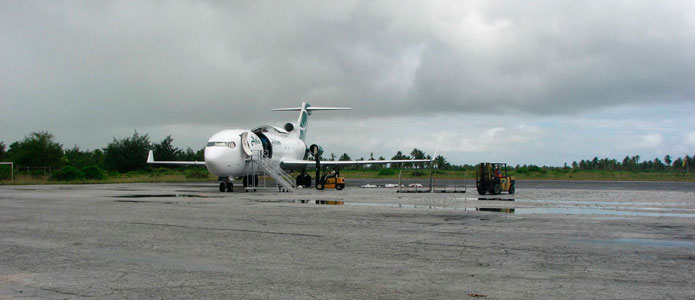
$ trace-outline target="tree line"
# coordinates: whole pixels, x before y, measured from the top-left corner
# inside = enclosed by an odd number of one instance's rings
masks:
[[[59,175],[61,170],[103,173],[107,171],[122,173],[140,170],[147,170],[146,158],[150,149],[155,150],[155,160],[171,160],[204,161],[204,148],[196,151],[190,148],[183,150],[173,146],[173,139],[170,135],[158,143],[151,143],[148,134],[142,135],[135,131],[133,136],[119,139],[115,138],[106,147],[92,150],[83,150],[76,146],[65,150],[62,144],[55,141],[51,133],[44,131],[30,133],[19,141],[14,142],[7,147],[4,143],[0,141],[0,161],[12,161],[17,169],[27,168],[44,167],[57,170]],[[105,176],[97,174],[94,179]]]
[[[204,161],[204,148],[195,151],[191,148],[181,149],[173,146],[173,138],[169,135],[159,142],[151,142],[148,134],[141,135],[136,130],[132,136],[120,139],[115,138],[103,148],[91,150],[81,150],[77,145],[65,150],[62,144],[56,142],[52,134],[45,131],[31,133],[19,141],[13,142],[8,147],[0,141],[0,161],[12,161],[18,169],[29,167],[50,167],[56,170],[68,167],[76,169],[93,168],[114,172],[125,173],[130,171],[147,170],[146,158],[149,150],[154,150],[155,160],[184,161]],[[622,161],[614,159],[595,157],[591,159],[576,161],[561,167],[526,165],[509,166],[509,170],[526,171],[558,169],[558,168],[591,171],[597,170],[612,171],[646,171],[687,172],[695,163],[695,156],[673,157],[667,154],[663,159],[641,160],[639,155],[625,157]],[[389,165],[363,165],[347,166],[348,169],[408,168],[419,169],[428,167],[427,163],[396,163]],[[467,164],[459,165],[451,164],[443,155],[437,155],[433,161],[433,167],[443,170],[472,170],[476,166]],[[399,151],[389,159],[393,160],[431,159],[431,156],[415,147],[409,154]],[[354,160],[347,152],[339,156],[332,153],[328,156],[319,159],[345,161]],[[355,160],[386,160],[384,156],[375,157],[373,152],[368,159],[361,157]]]
[[[615,159],[593,157],[593,159],[582,160],[578,162],[574,161],[571,165],[572,169],[584,170],[589,171],[595,170],[616,171],[674,171],[679,172],[688,171],[695,163],[695,157],[687,155],[680,157],[674,158],[670,155],[665,155],[662,160],[658,158],[651,160],[647,160],[641,161],[639,155],[633,156],[625,156],[621,162]]]

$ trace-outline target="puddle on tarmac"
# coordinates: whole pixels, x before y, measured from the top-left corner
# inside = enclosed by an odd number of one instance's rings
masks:
[[[686,205],[685,203],[663,202],[646,202],[624,201],[620,202],[616,201],[592,201],[570,200],[537,200],[523,199],[519,199],[518,202],[539,203],[563,204],[580,205],[622,205],[620,206],[629,205],[670,205],[679,206]]]
[[[128,203],[147,203],[166,204],[191,204],[191,202],[184,202],[164,201],[156,201],[138,200],[115,200],[115,202]],[[199,204],[201,203],[197,203],[195,204]]]
[[[645,246],[652,247],[675,248],[695,248],[695,241],[664,240],[646,239],[617,239],[613,240],[579,240],[579,242],[595,244],[611,244]]]
[[[488,201],[515,201],[515,199],[513,198],[493,198],[480,197],[476,198],[466,198],[471,200]]]
[[[681,213],[646,212],[640,211],[629,211],[617,210],[602,208],[573,208],[558,207],[554,208],[515,208],[511,209],[503,208],[479,208],[478,211],[487,211],[520,214],[553,214],[576,215],[600,215],[623,216],[637,216],[660,217],[672,217],[695,218],[695,214]],[[635,209],[633,208],[625,208],[628,209]]]
[[[528,203],[542,203],[555,204],[578,205],[616,205],[620,206],[631,205],[666,205],[681,206],[686,205],[685,203],[665,202],[644,202],[624,201],[620,202],[616,201],[592,201],[570,200],[542,200],[520,199],[511,198],[489,197],[466,197],[464,198],[455,198],[458,200],[496,201],[510,201]]]
[[[669,213],[664,211],[675,210],[671,208],[650,208],[628,207],[562,207],[540,208],[519,208],[497,207],[460,207],[425,205],[405,204],[383,203],[371,203],[349,202],[334,200],[314,200],[292,199],[290,200],[260,200],[257,202],[276,203],[293,203],[312,204],[353,206],[419,209],[445,210],[466,211],[496,212],[501,213],[522,215],[527,214],[553,214],[576,215],[618,216],[625,216],[670,217],[695,218],[695,213],[691,214],[687,213]],[[642,209],[654,211],[638,211]]]
[[[127,195],[121,195],[113,196],[111,197],[120,198],[181,198],[179,197],[186,198],[213,198],[222,197],[220,196],[212,196],[193,194],[129,194]]]
[[[488,208],[483,207],[479,208],[476,208],[477,211],[493,212],[510,213],[515,213],[515,208]]]
[[[270,203],[296,203],[309,204],[330,205],[344,205],[345,203],[344,201],[334,200],[311,200],[298,199],[294,200],[260,200],[257,202]]]

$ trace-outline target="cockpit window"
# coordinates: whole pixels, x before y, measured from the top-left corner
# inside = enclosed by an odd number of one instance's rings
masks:
[[[207,145],[207,147],[225,147],[232,148],[232,149],[236,147],[236,143],[234,142],[208,142]]]

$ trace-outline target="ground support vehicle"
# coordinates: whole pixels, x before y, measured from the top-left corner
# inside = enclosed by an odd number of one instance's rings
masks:
[[[336,175],[336,176],[325,178],[325,176],[320,179],[316,186],[317,190],[322,190],[328,188],[334,188],[337,190],[342,190],[345,186],[345,182],[344,177],[341,177]]]
[[[497,195],[504,191],[514,195],[515,191],[515,179],[511,176],[507,176],[507,168],[506,163],[491,163],[487,162],[485,163],[480,163],[477,168],[476,173],[476,187],[479,194],[483,195],[487,193]]]

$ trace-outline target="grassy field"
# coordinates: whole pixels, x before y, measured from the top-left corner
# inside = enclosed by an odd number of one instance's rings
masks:
[[[30,185],[33,184],[102,184],[125,183],[144,183],[153,182],[157,183],[164,182],[188,182],[217,181],[217,176],[209,175],[204,178],[187,176],[183,172],[161,173],[138,173],[140,172],[132,174],[112,174],[103,180],[87,180],[87,179],[64,181],[52,180],[47,176],[16,175],[14,181],[6,180],[1,180],[0,184]]]
[[[508,173],[518,180],[587,180],[610,181],[686,181],[695,182],[695,173],[659,172],[586,171],[558,170],[550,171],[530,172],[520,174],[513,172]],[[193,175],[179,170],[159,171],[147,171],[131,172],[124,174],[116,174],[112,173],[104,180],[83,180],[62,181],[52,180],[47,176],[16,175],[14,181],[6,180],[0,180],[0,184],[15,184],[19,185],[40,184],[75,184],[98,183],[181,182],[189,182],[216,181],[217,177],[206,173]],[[362,179],[371,178],[398,179],[400,170],[341,170],[341,176],[348,178]],[[475,172],[471,170],[467,171],[436,171],[436,179],[475,179]],[[407,169],[402,171],[402,178],[411,179],[428,178],[430,170],[415,170]]]
[[[612,171],[594,171],[550,170],[552,171],[532,172],[528,172],[520,174],[513,171],[509,172],[509,175],[514,176],[518,180],[588,180],[613,181],[695,181],[695,174],[691,173],[661,172],[634,172]],[[398,179],[399,175],[399,170],[392,170],[393,172],[374,170],[342,170],[341,175],[347,178],[373,178]],[[436,177],[439,179],[475,179],[475,171],[448,171],[436,171]],[[402,178],[414,179],[419,178],[425,178],[429,176],[429,170],[422,170],[418,171],[410,170],[402,170]]]

